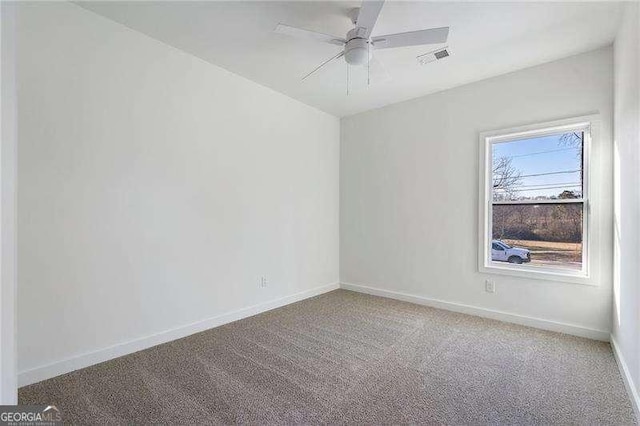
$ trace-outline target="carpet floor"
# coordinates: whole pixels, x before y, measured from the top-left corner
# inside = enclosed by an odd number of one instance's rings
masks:
[[[633,412],[609,344],[342,290],[336,291],[19,389],[19,404],[56,404],[65,423],[94,424],[173,423],[222,424],[288,424],[297,423],[328,424],[364,423],[369,424],[585,424],[636,424]]]

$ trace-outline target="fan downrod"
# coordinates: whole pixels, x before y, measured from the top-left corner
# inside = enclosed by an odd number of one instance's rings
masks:
[[[348,11],[348,16],[353,24],[354,25],[356,25],[357,20],[361,8],[359,7],[355,8],[353,8]]]

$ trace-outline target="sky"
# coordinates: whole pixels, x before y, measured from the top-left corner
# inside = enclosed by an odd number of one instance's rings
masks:
[[[572,147],[562,143],[559,135],[553,135],[493,144],[493,157],[508,157],[512,159],[511,165],[520,172],[522,177],[517,188],[517,198],[528,198],[557,196],[564,190],[581,191],[580,156],[581,147]],[[542,173],[553,173],[540,176],[528,176]],[[574,171],[570,173],[559,173],[557,172]]]

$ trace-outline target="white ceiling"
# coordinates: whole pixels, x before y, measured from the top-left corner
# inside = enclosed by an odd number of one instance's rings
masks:
[[[451,27],[448,44],[452,57],[422,66],[418,65],[416,57],[439,46],[420,46],[376,51],[377,58],[385,67],[392,78],[351,95],[346,95],[346,66],[343,60],[335,63],[303,82],[299,79],[322,62],[340,51],[340,46],[297,40],[271,32],[279,22],[343,37],[352,25],[346,14],[349,9],[360,5],[359,1],[286,2],[264,1],[193,2],[179,1],[114,1],[92,2],[77,3],[83,7],[228,70],[337,116],[352,114],[583,52],[610,44],[615,36],[620,11],[619,4],[614,2],[411,2],[389,1],[384,5],[372,36],[443,26]]]

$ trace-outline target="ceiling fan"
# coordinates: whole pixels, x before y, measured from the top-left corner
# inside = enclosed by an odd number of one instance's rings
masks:
[[[362,7],[349,10],[349,17],[355,27],[349,31],[344,38],[299,28],[279,23],[273,32],[297,38],[317,41],[341,46],[345,49],[322,63],[302,78],[303,81],[333,61],[343,57],[347,64],[347,78],[348,80],[350,66],[355,67],[367,66],[367,85],[370,85],[369,70],[373,57],[372,50],[393,48],[409,46],[446,43],[450,27],[443,27],[370,37],[385,0],[363,0]]]

